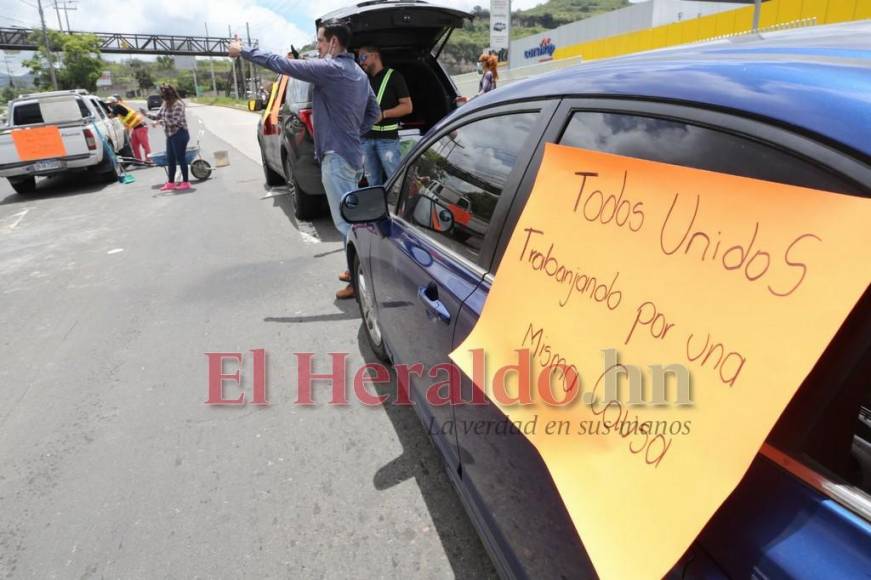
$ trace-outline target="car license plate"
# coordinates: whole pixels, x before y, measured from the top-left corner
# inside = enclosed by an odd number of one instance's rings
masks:
[[[49,160],[42,160],[35,162],[33,166],[35,171],[45,171],[57,169],[62,167],[62,164],[60,160],[51,159]]]

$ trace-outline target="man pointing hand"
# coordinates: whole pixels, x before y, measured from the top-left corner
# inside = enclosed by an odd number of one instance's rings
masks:
[[[271,70],[313,84],[313,117],[315,152],[321,164],[321,176],[333,220],[337,229],[345,239],[351,226],[340,215],[340,202],[345,193],[357,189],[363,170],[362,135],[366,134],[380,118],[380,109],[366,74],[357,65],[347,49],[350,43],[351,31],[346,25],[335,22],[324,22],[317,32],[317,44],[320,60],[297,60],[243,46],[238,36],[229,43],[229,57],[241,57]],[[349,285],[336,293],[337,298],[353,298],[354,292],[353,285]],[[340,274],[340,280],[350,282],[350,272]]]

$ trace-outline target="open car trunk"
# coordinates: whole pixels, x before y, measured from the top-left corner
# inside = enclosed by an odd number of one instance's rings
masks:
[[[472,15],[461,10],[427,3],[421,0],[372,0],[329,13],[315,21],[318,27],[329,21],[339,21],[349,26],[352,36],[349,50],[355,52],[362,47],[374,47],[379,49],[385,66],[394,69],[403,75],[408,86],[413,105],[413,113],[400,121],[402,129],[420,129],[421,135],[456,108],[457,88],[437,59],[437,55],[452,30],[463,26],[465,20],[472,20]]]
[[[331,12],[316,20],[317,27],[328,21],[339,21],[348,25],[352,31],[351,50],[364,46],[375,46],[383,50],[388,49],[415,53],[419,55],[431,53],[440,39],[451,29],[463,26],[464,20],[473,18],[470,14],[461,10],[429,4],[421,0],[373,0]]]

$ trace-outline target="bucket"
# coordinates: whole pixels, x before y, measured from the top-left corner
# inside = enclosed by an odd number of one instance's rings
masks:
[[[230,164],[228,155],[228,151],[214,151],[215,167],[225,167]]]

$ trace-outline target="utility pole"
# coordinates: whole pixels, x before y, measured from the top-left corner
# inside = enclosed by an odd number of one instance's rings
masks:
[[[11,73],[9,65],[9,56],[7,52],[3,50],[3,53],[6,69],[9,86],[10,88],[14,88],[14,84]]]
[[[236,71],[236,62],[241,59],[231,59],[231,64],[233,79],[233,86],[234,96],[237,100],[239,99],[238,86]],[[230,25],[228,25],[228,38],[232,39],[233,37],[232,31]]]
[[[59,30],[63,32],[63,28],[60,15],[60,9],[58,5],[58,0],[54,0],[54,5],[56,12],[58,22]]]
[[[209,58],[210,66],[210,70],[213,89],[213,94],[216,98],[218,96],[217,93],[216,83],[214,71],[213,61],[212,57]],[[208,27],[206,22],[204,22],[205,31],[206,35],[206,43],[208,46],[209,38]]]
[[[53,60],[53,54],[51,50],[49,39],[47,32],[41,0],[37,0],[44,41],[46,45],[47,56],[49,65],[50,76],[54,90],[58,90],[57,78],[56,77]]]
[[[249,61],[249,66],[251,85],[251,91],[253,98],[257,99],[257,88],[255,80],[254,64]],[[249,47],[251,42],[249,22],[246,22],[246,26],[247,40]]]

